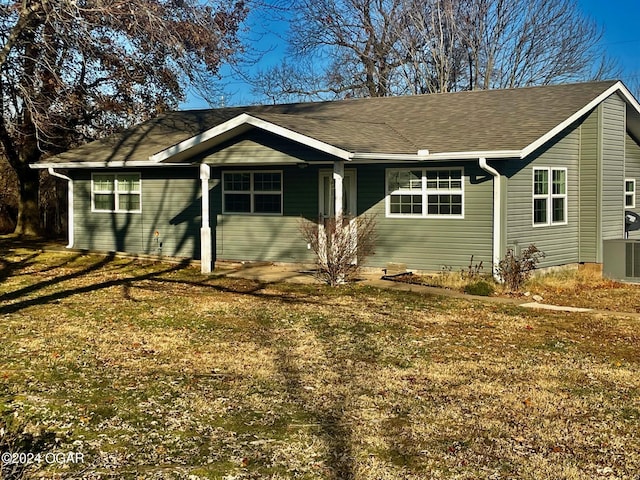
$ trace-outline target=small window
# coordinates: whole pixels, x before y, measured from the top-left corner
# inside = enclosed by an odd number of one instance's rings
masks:
[[[128,173],[124,174],[92,174],[92,211],[99,212],[130,212],[137,213],[141,211],[141,182],[139,173]]]
[[[223,172],[223,213],[269,214],[282,215],[282,173],[269,171],[267,172]]]
[[[455,169],[393,169],[387,170],[387,216],[401,216],[459,218],[463,218],[463,169],[457,168]]]
[[[635,208],[636,186],[636,179],[625,179],[625,208]]]
[[[567,170],[564,168],[534,168],[533,173],[533,222],[534,226],[561,224],[567,224]]]

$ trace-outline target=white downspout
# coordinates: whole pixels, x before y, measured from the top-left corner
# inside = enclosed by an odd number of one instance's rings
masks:
[[[74,244],[74,220],[73,197],[74,197],[73,190],[73,180],[69,177],[59,173],[55,171],[53,167],[49,167],[48,172],[50,175],[67,181],[68,183],[68,244],[65,248],[72,248]]]
[[[479,165],[481,169],[493,176],[493,249],[492,269],[494,278],[498,281],[500,280],[497,269],[499,263],[501,259],[501,237],[502,233],[501,216],[501,177],[498,171],[494,168],[488,165],[485,157],[479,157]]]
[[[202,195],[202,223],[200,232],[201,240],[201,273],[206,274],[211,273],[212,269],[212,247],[210,221],[209,190],[210,168],[208,164],[204,163],[200,165],[200,175]]]

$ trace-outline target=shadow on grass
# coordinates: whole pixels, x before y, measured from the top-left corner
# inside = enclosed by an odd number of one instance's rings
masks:
[[[171,286],[182,286],[255,297],[285,303],[298,303],[313,304],[314,300],[305,295],[298,295],[275,291],[267,291],[268,284],[241,280],[235,281],[205,279],[201,281],[177,278],[167,278],[167,274],[184,269],[189,264],[188,260],[172,265],[166,265],[136,273],[134,264],[137,260],[117,264],[117,270],[107,271],[107,278],[99,277],[96,282],[91,278],[82,285],[73,286],[72,281],[79,280],[88,275],[98,273],[114,261],[114,255],[98,258],[92,262],[55,275],[56,269],[71,265],[76,257],[71,255],[63,262],[42,262],[42,269],[37,272],[54,272],[46,278],[0,296],[0,315],[13,314],[31,306],[48,304],[70,297],[113,287],[121,287],[123,299],[132,300],[131,288],[148,288],[156,292],[164,284]],[[279,371],[286,380],[285,385],[286,393],[296,407],[305,412],[320,429],[319,434],[329,451],[325,464],[327,468],[326,478],[347,480],[356,478],[353,448],[354,438],[346,413],[349,409],[348,393],[341,389],[321,399],[314,397],[314,393],[304,386],[304,360],[296,350],[295,339],[284,338],[278,331],[257,323],[255,332],[257,340],[276,352]],[[352,376],[346,357],[340,353],[336,354],[336,345],[345,344],[343,339],[338,340],[330,328],[321,323],[311,325],[317,344],[321,345],[320,356],[332,362],[326,367],[347,383]],[[2,272],[5,278],[24,274],[23,270],[39,262],[39,253],[25,255],[22,260],[10,262]],[[350,348],[358,349],[367,341],[367,335],[351,332]],[[322,303],[322,295],[318,295],[317,304]]]
[[[373,347],[374,332],[355,324],[347,329],[326,323],[324,317],[309,320],[306,326],[313,339],[299,343],[293,335],[255,319],[254,335],[264,348],[275,352],[275,364],[279,374],[284,380],[284,393],[293,405],[318,428],[318,437],[327,447],[323,477],[336,480],[351,480],[358,477],[356,446],[360,443],[353,429],[354,399],[358,397],[358,391],[364,387],[357,382],[358,375],[353,366],[364,361],[373,365],[380,364],[382,354]],[[332,373],[321,377],[338,379],[336,383],[315,388],[309,385],[310,373],[307,362],[317,358],[326,363],[319,367]],[[308,343],[316,345],[318,349],[309,354]]]
[[[93,283],[87,285],[64,289],[32,298],[28,298],[6,305],[0,306],[0,315],[10,314],[35,305],[41,305],[61,300],[70,296],[91,292],[116,286],[123,286],[123,288],[135,281],[141,281],[151,279],[158,276],[185,268],[189,263],[188,259],[178,264],[162,269],[139,275],[133,275],[122,278]],[[99,261],[82,269],[69,274],[58,276],[0,296],[0,302],[15,300],[69,280],[77,279],[92,272],[98,271],[114,260],[114,254],[105,257]],[[122,266],[123,269],[135,261],[130,262]]]
[[[131,291],[133,284],[138,288],[143,288],[138,282],[147,281],[153,282],[158,286],[163,284],[176,285],[212,290],[220,292],[247,295],[293,303],[299,302],[310,303],[310,300],[278,293],[269,293],[263,290],[269,284],[252,281],[237,281],[231,286],[209,283],[210,278],[205,281],[166,278],[165,275],[186,268],[190,262],[187,258],[181,262],[142,274],[129,274],[113,279],[67,288],[63,288],[65,283],[75,280],[79,280],[89,274],[98,272],[114,262],[116,255],[111,253],[84,267],[79,267],[68,273],[52,275],[48,278],[0,295],[0,315],[12,314],[30,306],[41,305],[61,300],[71,296],[100,290],[121,285],[124,299],[132,300]],[[0,261],[0,280],[23,275],[48,273],[70,265],[85,254],[70,254],[64,261],[57,263],[42,263],[42,268],[28,274],[25,270],[39,263],[40,252],[28,254],[23,258],[14,262],[3,257]],[[126,263],[117,264],[117,271],[126,272],[137,260],[133,259]],[[8,251],[6,242],[4,238],[0,242],[0,252]],[[57,285],[61,288],[51,292]],[[20,245],[24,248],[29,248],[29,245]]]

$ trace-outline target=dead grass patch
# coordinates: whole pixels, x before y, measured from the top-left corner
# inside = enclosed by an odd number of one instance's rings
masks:
[[[243,478],[428,479],[517,478],[532,479],[633,478],[640,469],[637,429],[640,412],[640,358],[637,320],[623,317],[526,311],[512,307],[353,286],[331,289],[320,286],[264,285],[246,281],[207,278],[190,268],[97,257],[6,251],[2,259],[12,266],[0,286],[0,403],[28,425],[43,427],[59,437],[53,451],[83,451],[86,462],[79,465],[34,465],[27,475],[68,478]]]

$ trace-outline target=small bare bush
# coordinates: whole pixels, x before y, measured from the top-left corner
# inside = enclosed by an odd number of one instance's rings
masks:
[[[317,277],[331,286],[339,285],[353,279],[366,259],[374,253],[376,234],[376,224],[374,216],[362,215],[354,218],[347,217],[327,218],[314,222],[303,219],[300,225],[300,230],[303,238],[310,246],[315,256]]]
[[[518,255],[512,249],[508,249],[504,258],[498,263],[498,274],[511,291],[518,291],[531,275],[535,269],[541,258],[544,258],[544,252],[538,249],[535,245],[531,244]]]

